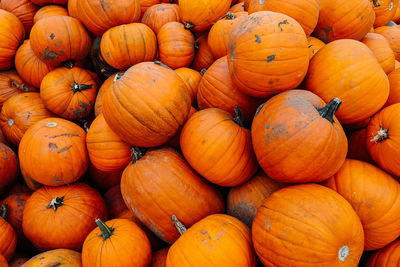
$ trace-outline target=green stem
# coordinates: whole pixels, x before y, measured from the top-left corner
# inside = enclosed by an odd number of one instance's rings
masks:
[[[326,119],[332,123],[334,122],[334,114],[335,114],[342,103],[343,102],[339,99],[337,98],[333,98],[325,107],[317,107],[317,109],[321,116]]]
[[[103,240],[106,240],[112,236],[113,232],[115,229],[108,226],[107,226],[105,222],[98,218],[94,220],[96,221],[95,222],[101,231],[102,233]]]
[[[235,107],[234,108],[235,114],[236,114],[234,118],[233,117],[233,121],[241,127],[245,126],[243,124],[243,115],[239,107],[237,106]]]
[[[73,60],[69,60],[64,62],[63,61],[62,65],[67,68],[70,69],[72,69],[74,66],[74,62]]]
[[[58,208],[64,205],[63,199],[64,201],[64,196],[62,197],[56,197],[52,199],[50,204],[47,206],[46,207],[47,209],[51,209],[50,208],[54,210],[55,211],[57,211]]]
[[[183,223],[179,221],[179,220],[176,215],[172,215],[172,222],[174,226],[180,234],[181,235],[183,235],[184,231],[185,233],[187,229]]]
[[[203,75],[206,73],[207,69],[205,68],[203,68],[200,72],[201,76],[205,76]]]
[[[185,22],[184,24],[184,28],[190,30],[194,28],[195,26],[193,23],[189,22]]]
[[[8,218],[8,216],[9,210],[8,205],[7,203],[3,203],[1,208],[0,211],[0,217],[1,217],[5,220],[9,219]]]
[[[124,73],[117,73],[114,78],[113,81],[114,83],[118,80],[123,77]]]
[[[145,154],[146,153],[146,149],[144,148],[139,147],[135,146],[136,147],[132,147],[131,151],[132,159],[132,164],[136,162],[142,158]]]
[[[73,86],[72,84],[72,89],[73,93],[80,92],[84,90],[87,90],[93,87],[93,84],[88,85],[84,84],[79,84],[74,81]]]

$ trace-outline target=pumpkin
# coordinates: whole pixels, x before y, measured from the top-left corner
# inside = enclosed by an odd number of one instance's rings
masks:
[[[396,69],[400,68],[400,62],[396,60],[395,61],[395,69]]]
[[[400,163],[400,151],[397,149],[399,141],[397,140],[396,133],[400,128],[400,124],[397,119],[400,113],[400,102],[389,106],[383,109],[373,116],[368,124],[366,136],[366,147],[372,159],[384,170],[396,176],[400,176],[399,161]]]
[[[162,2],[161,0],[140,0],[141,14],[141,19],[144,15],[144,14],[147,10],[148,9],[153,6],[157,4],[163,3]]]
[[[140,267],[148,266],[151,261],[151,249],[149,240],[143,231],[136,224],[129,220],[125,219],[115,219],[105,222],[99,219],[95,220],[97,227],[87,236],[82,249],[82,262],[83,266],[91,266],[95,267],[102,266],[135,266]],[[125,256],[121,257],[121,252]]]
[[[189,92],[191,100],[191,103],[194,104],[197,102],[197,93],[199,84],[202,77],[202,76],[199,72],[189,68],[183,67],[181,68],[175,69],[175,73],[182,79],[186,86]]]
[[[165,267],[166,263],[167,256],[169,248],[165,248],[160,250],[159,250],[153,253],[151,262],[150,267]]]
[[[76,184],[54,187],[43,187],[34,192],[28,200],[25,205],[22,224],[25,235],[32,243],[35,247],[42,251],[57,248],[65,248],[69,249],[80,250],[86,237],[95,227],[94,219],[99,218],[104,220],[107,216],[107,211],[104,201],[101,196],[96,190],[85,184],[81,183],[74,183]],[[68,235],[62,234],[67,232]]]
[[[185,29],[183,24],[178,22],[168,22],[159,29],[157,36],[158,42],[159,56],[161,61],[173,69],[184,67],[188,67],[191,63],[194,57],[195,50],[194,45],[195,39],[193,35],[189,30]]]
[[[10,71],[0,72],[0,109],[1,109],[5,101],[12,97],[12,96],[25,92],[32,92],[37,91],[37,89],[33,87],[26,84],[17,73],[13,70]]]
[[[161,239],[169,243],[173,243],[180,235],[170,222],[171,215],[176,214],[186,225],[190,226],[208,215],[223,212],[224,208],[223,200],[219,192],[204,181],[195,173],[180,155],[174,149],[166,147],[159,148],[147,151],[143,157],[135,162],[127,166],[121,178],[121,192],[125,202],[128,207],[136,216],[139,220]]]
[[[384,104],[388,98],[389,92],[389,82],[385,73],[367,46],[360,42],[353,40],[337,40],[324,46],[311,60],[306,82],[306,88],[319,96],[326,102],[335,97],[337,97],[343,101],[343,105],[336,115],[341,123],[345,124],[349,124],[361,121],[369,117],[378,111]]]
[[[82,267],[81,258],[81,253],[68,249],[53,249],[55,250],[50,250],[39,254],[35,256],[26,262],[23,266],[26,267],[34,267],[42,265],[43,266],[52,266],[75,267]]]
[[[396,22],[397,23],[399,22],[400,16],[400,5],[398,4],[396,9],[395,14],[392,19],[392,21]]]
[[[191,66],[194,70],[201,71],[208,68],[215,60],[211,52],[210,48],[208,44],[208,35],[201,35],[195,42],[194,46],[196,51],[194,59]]]
[[[26,131],[20,142],[18,153],[23,176],[30,178],[40,183],[51,186],[56,186],[73,183],[81,177],[86,171],[88,167],[88,159],[85,140],[87,135],[84,130],[77,125],[67,120],[56,118],[48,118],[40,121],[35,124]],[[36,156],[40,154],[40,157]]]
[[[105,172],[100,170],[93,166],[93,164],[89,164],[89,176],[96,186],[98,188],[103,190],[107,190],[120,183],[122,173],[124,169],[116,170],[118,171],[109,172]]]
[[[387,74],[391,73],[395,68],[395,55],[388,42],[382,35],[375,33],[369,33],[360,41],[362,42],[373,52],[376,58],[381,66],[385,72]]]
[[[32,0],[33,3],[41,6],[49,4],[66,5],[68,0]]]
[[[19,167],[17,155],[15,154],[13,150],[3,143],[0,143],[0,178],[1,176],[0,183],[0,193],[2,193],[6,187],[7,186],[13,183],[17,180],[17,178],[19,171]]]
[[[0,70],[8,70],[13,66],[15,53],[19,45],[23,42],[25,35],[24,27],[20,20],[13,14],[0,8],[0,19],[1,31],[2,33],[0,37]]]
[[[317,184],[303,184],[283,188],[277,191],[267,198],[258,210],[252,225],[252,237],[255,250],[263,265],[288,266],[300,263],[304,265],[327,266],[357,266],[363,251],[364,238],[363,229],[359,218],[348,202],[341,196],[333,190]]]
[[[388,74],[388,76],[390,87],[390,91],[388,99],[385,105],[385,106],[389,106],[393,104],[400,103],[400,69],[397,69]]]
[[[229,12],[227,14],[215,23],[211,28],[208,35],[208,44],[210,48],[212,55],[213,53],[214,58],[218,59],[228,54],[228,40],[232,30],[249,14],[246,12],[235,13]]]
[[[6,140],[4,135],[0,127],[0,142],[6,145],[8,145],[7,140]]]
[[[383,248],[373,253],[369,258],[366,264],[366,267],[385,267],[398,266],[400,263],[400,239],[395,241]]]
[[[232,81],[229,71],[227,56],[220,58],[213,63],[203,75],[198,87],[197,98],[198,105],[200,109],[213,108],[213,107],[228,111],[233,117],[235,114],[234,108],[238,106],[242,112],[246,124],[249,124],[252,120],[257,107],[262,103],[262,100],[246,95],[236,88]]]
[[[270,0],[266,1],[254,0],[250,0],[248,10],[249,14],[260,11],[271,11],[284,14],[289,16],[297,21],[302,27],[307,36],[311,34],[315,28],[317,24],[319,15],[320,8],[320,4],[318,0]]]
[[[0,3],[0,8],[9,12],[10,12],[16,16],[22,23],[24,27],[25,32],[28,33],[31,29],[33,25],[33,19],[36,12],[38,11],[39,7],[32,3],[32,1],[28,0],[2,0]]]
[[[246,94],[257,97],[266,97],[279,92],[297,87],[303,80],[307,72],[309,61],[309,54],[307,38],[303,30],[298,22],[286,15],[269,11],[261,11],[252,14],[243,19],[233,30],[228,42],[228,59],[229,69],[234,83],[240,91]]]
[[[176,220],[177,216],[173,216],[173,222],[180,230],[182,235],[169,249],[166,262],[166,267],[180,266],[184,267],[195,266],[208,266],[212,267],[223,266],[232,266],[255,267],[257,263],[251,240],[251,236],[249,228],[243,223],[237,219],[228,215],[222,214],[215,214],[206,217],[186,230],[184,225]]]
[[[159,146],[175,135],[178,130],[186,120],[191,107],[190,96],[182,79],[172,70],[155,63],[149,62],[145,62],[136,65],[128,69],[122,77],[113,84],[105,93],[103,103],[102,112],[107,123],[113,131],[119,135],[122,140],[134,146],[149,147]]]
[[[102,113],[103,97],[106,90],[116,81],[121,77],[123,76],[123,72],[121,72],[113,74],[104,81],[99,90],[96,97],[94,108],[94,112],[96,117],[100,115]]]
[[[347,158],[354,159],[374,164],[374,162],[370,156],[367,149],[366,144],[366,128],[364,128],[356,131],[350,134],[348,138],[348,149]]]
[[[1,253],[0,255],[0,266],[5,267],[9,267],[7,260]]]
[[[364,232],[364,250],[374,250],[382,248],[400,236],[400,224],[398,223],[400,219],[400,184],[388,174],[376,167],[368,163],[351,159],[347,159],[340,169],[331,179],[328,180],[323,184],[336,191],[346,199],[352,206],[359,217],[363,226]]]
[[[37,57],[44,62],[49,65],[55,66],[59,65],[63,62],[70,60],[74,60],[78,61],[81,60],[87,56],[91,47],[91,40],[86,30],[77,19],[67,16],[50,16],[37,21],[32,28],[30,36],[30,44],[32,49]]]
[[[269,177],[280,182],[291,183],[320,182],[330,177],[337,172],[344,161],[347,153],[347,139],[342,127],[334,115],[342,103],[339,98],[334,98],[327,104],[320,98],[311,92],[303,90],[292,90],[280,94],[273,97],[260,108],[253,121],[251,132],[254,150],[260,165]]]
[[[24,80],[35,87],[40,88],[41,83],[46,74],[53,70],[52,66],[48,65],[39,59],[34,53],[31,47],[29,40],[25,40],[23,44],[19,48],[16,53],[15,60],[15,67],[18,73],[21,77]]]
[[[245,3],[242,2],[238,3],[232,6],[230,6],[232,7],[228,10],[233,13],[241,12],[245,12],[244,8],[244,4]]]
[[[376,28],[375,29],[375,33],[376,33],[380,34],[385,37],[393,51],[395,55],[396,60],[400,60],[400,28],[396,27],[384,26]]]
[[[313,34],[318,38],[327,43],[339,39],[350,39],[361,40],[366,35],[373,25],[375,20],[375,14],[369,0],[354,0],[350,2],[345,0],[339,0],[335,1],[327,0],[320,0],[320,11],[317,26]]]
[[[13,257],[16,247],[17,238],[14,230],[10,224],[1,216],[0,217],[0,255],[3,255],[7,260],[8,261]]]
[[[110,188],[104,195],[105,202],[107,207],[109,218],[116,218],[123,212],[128,209],[125,204],[120,190],[120,186],[119,184]]]
[[[179,7],[175,4],[170,4],[162,3],[160,4],[154,5],[148,8],[144,14],[141,20],[142,23],[150,27],[156,35],[162,26],[169,22],[180,22],[179,11]]]
[[[29,93],[24,93],[16,95],[7,100],[4,104],[1,110],[0,117],[0,126],[8,141],[12,143],[17,147],[22,137],[30,126],[43,119],[48,118],[54,115],[46,109],[41,98],[40,97],[39,93],[33,92]]]
[[[313,37],[308,37],[308,41],[309,45],[308,47],[310,51],[310,59],[326,44],[317,38]]]
[[[270,178],[263,172],[259,171],[249,180],[245,183],[236,187],[232,187],[229,191],[227,198],[227,214],[237,218],[247,225],[250,229],[257,211],[267,197],[268,197],[274,192],[283,187],[283,185],[275,181]]]
[[[167,141],[166,145],[174,148],[178,150],[180,150],[180,138],[181,132],[183,127],[181,127],[178,131],[172,138]],[[194,114],[198,111],[198,110],[192,107],[189,114],[188,119]]]
[[[146,61],[150,61],[154,59],[156,53],[157,43],[156,37],[152,30],[147,25],[140,23],[132,23],[130,24],[117,26],[106,31],[102,37],[100,47],[102,56],[108,64],[117,69],[126,69],[138,63]]]
[[[396,13],[399,2],[398,0],[370,0],[370,3],[374,10],[375,14],[375,17],[374,28],[387,25],[392,19]]]
[[[183,0],[179,0],[180,17],[185,26],[186,29],[190,29],[197,32],[207,31],[212,25],[215,22],[225,14],[229,10],[232,0],[223,0],[217,1],[209,0],[201,1]]]
[[[36,13],[33,19],[33,23],[35,23],[39,20],[46,17],[55,16],[67,16],[69,15],[67,9],[64,8],[64,7],[56,5],[48,5],[41,7]]]

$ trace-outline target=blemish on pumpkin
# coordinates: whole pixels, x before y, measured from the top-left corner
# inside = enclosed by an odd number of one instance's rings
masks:
[[[64,133],[59,135],[50,136],[49,139],[52,139],[65,136],[68,137],[80,136],[78,134],[74,134]]]
[[[266,0],[259,0],[259,4],[261,5],[265,3]]]
[[[202,229],[201,228],[200,232],[202,235],[206,235],[208,239],[212,240],[210,239],[212,239],[209,233],[207,232],[209,231],[205,231]]]
[[[283,32],[283,28],[281,26],[285,24],[289,24],[289,23],[285,18],[285,20],[278,23],[278,26],[281,32],[282,30]]]
[[[58,149],[58,146],[54,143],[49,143],[48,146],[51,152],[53,152]]]
[[[271,226],[271,225],[269,220],[267,219],[265,220],[266,230],[269,231]]]
[[[47,60],[58,59],[58,54],[53,51],[51,51],[49,47],[46,47],[44,51],[44,54],[43,54],[39,52],[39,56],[43,59],[42,60],[46,61]]]
[[[49,267],[54,267],[61,266],[61,263],[57,262],[56,263],[48,265],[46,266]]]
[[[270,125],[268,124],[264,127],[267,129],[271,128],[270,127]]]
[[[273,61],[275,59],[276,55],[271,55],[267,57],[267,63],[269,63]]]
[[[57,152],[59,154],[68,150],[73,146],[71,145],[67,147],[65,147],[61,149]]]
[[[55,37],[55,34],[53,33],[52,34],[51,32],[50,37],[52,41]]]
[[[107,57],[110,57],[110,53],[108,51],[106,54]]]
[[[261,39],[259,35],[256,34],[255,37],[256,38],[255,42],[260,43],[261,43]]]

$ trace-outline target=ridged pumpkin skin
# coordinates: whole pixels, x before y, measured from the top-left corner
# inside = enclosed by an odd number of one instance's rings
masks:
[[[102,36],[100,48],[102,56],[107,63],[113,67],[121,70],[126,69],[138,63],[146,61],[150,61],[155,58],[157,46],[157,41],[154,33],[147,25],[140,23],[132,23],[130,24],[117,26],[110,29]]]
[[[185,124],[182,130],[180,138],[180,144],[183,155],[192,168],[202,176],[213,183],[223,186],[235,186],[243,183],[249,179],[258,170],[258,165],[251,144],[251,140],[250,131],[242,125],[227,112],[216,108],[209,108],[195,113]]]
[[[361,40],[368,32],[374,24],[375,14],[369,0],[352,0],[354,1],[338,0],[334,1],[328,0],[320,0],[320,11],[317,26],[314,32],[315,36],[325,42],[329,42],[340,39],[350,39]]]
[[[374,250],[382,248],[397,238],[400,234],[400,224],[398,223],[400,219],[400,184],[392,177],[380,169],[368,163],[356,160],[347,159],[340,169],[331,179],[327,180],[324,184],[337,192],[345,198],[353,207],[360,219],[363,226],[365,238],[364,250]]]
[[[49,111],[45,107],[39,93],[33,92],[29,93],[24,93],[16,95],[6,101],[3,106],[1,110],[0,117],[0,126],[8,141],[12,143],[17,147],[21,139],[30,126],[43,119],[55,116]]]
[[[346,157],[352,159],[354,159],[366,162],[373,164],[375,164],[368,152],[366,145],[366,138],[367,130],[368,129],[364,128],[350,134],[348,137],[348,152]]]
[[[80,253],[72,250],[66,249],[53,249],[55,250],[50,250],[39,254],[35,256],[26,262],[23,266],[26,267],[49,266],[55,266],[59,265],[65,267],[82,267],[81,257]]]
[[[245,223],[250,229],[257,211],[267,197],[268,197],[274,192],[283,187],[283,185],[269,178],[264,172],[260,171],[249,180],[245,183],[236,187],[232,187],[229,191],[227,199],[227,214],[228,214],[240,220]]]
[[[69,0],[32,0],[33,3],[41,6],[49,4],[66,5],[68,1]]]
[[[4,103],[4,102],[13,96],[21,93],[28,92],[33,92],[37,91],[37,89],[33,87],[26,84],[17,73],[13,70],[10,71],[0,72],[0,110]]]
[[[118,266],[125,267],[132,266],[143,267],[148,266],[151,261],[151,249],[149,240],[143,231],[132,221],[125,219],[114,219],[104,223],[111,233],[96,227],[87,237],[83,245],[82,252],[82,262],[83,266],[104,267],[109,267]]]
[[[168,253],[169,248],[166,248],[159,250],[153,253],[152,257],[152,261],[151,262],[150,267],[165,267],[166,265],[166,261]]]
[[[208,68],[215,60],[215,59],[212,54],[210,48],[208,44],[208,35],[201,35],[195,42],[195,47],[196,51],[194,59],[191,67],[196,70],[200,72],[201,71]]]
[[[194,46],[195,40],[194,36],[190,30],[185,29],[183,24],[178,22],[168,22],[160,28],[157,35],[159,54],[160,60],[171,68],[175,69],[183,67],[188,67],[191,63],[194,57],[195,52],[195,48]]]
[[[8,70],[13,66],[14,62],[14,57],[18,47],[23,41],[25,36],[25,33],[23,25],[17,17],[13,14],[0,8],[0,29],[2,33],[0,36],[0,70]]]
[[[198,105],[200,109],[213,108],[218,108],[227,111],[233,116],[235,115],[234,107],[238,106],[242,112],[246,123],[250,123],[258,106],[262,103],[262,100],[249,96],[241,92],[233,83],[229,70],[227,57],[225,56],[216,60],[207,70],[203,75],[198,87],[197,98]]]
[[[31,29],[30,40],[31,47],[37,57],[48,65],[57,66],[68,60],[74,60],[78,61],[84,59],[89,53],[91,46],[91,40],[86,30],[77,19],[67,16],[52,16],[41,19]]]
[[[382,35],[375,33],[369,33],[360,41],[362,42],[373,52],[376,58],[381,66],[385,72],[387,74],[391,73],[395,68],[395,55],[388,42]]]
[[[199,32],[205,31],[209,29],[212,25],[215,22],[225,14],[229,10],[232,0],[221,0],[217,1],[211,0],[200,1],[184,0],[179,1],[180,16],[182,21],[185,25],[185,27],[194,31]]]
[[[146,10],[141,20],[142,23],[150,27],[156,35],[162,26],[169,22],[180,22],[179,10],[179,6],[175,4],[162,3],[152,6]]]
[[[94,221],[97,218],[104,220],[107,216],[106,206],[101,196],[96,190],[85,184],[81,183],[74,183],[76,184],[54,187],[43,187],[34,192],[28,200],[25,205],[22,224],[25,235],[32,243],[37,248],[42,251],[58,248],[65,248],[69,249],[80,250],[87,235],[94,229],[96,225]]]
[[[388,99],[385,105],[385,107],[393,104],[400,103],[400,69],[397,69],[388,74],[388,76],[390,87],[390,91]]]
[[[14,254],[16,247],[17,239],[16,234],[14,230],[10,224],[0,216],[0,254],[1,254],[8,260],[6,261],[10,261]]]
[[[344,161],[347,153],[347,139],[342,127],[338,121],[333,115],[336,109],[333,102],[326,105],[322,99],[308,91],[302,90],[291,90],[275,96],[265,103],[253,120],[251,131],[253,147],[259,163],[267,175],[273,179],[281,182],[292,183],[319,182],[331,177],[340,167]]]
[[[228,59],[229,69],[234,83],[243,93],[257,97],[266,97],[279,92],[297,87],[303,80],[307,72],[309,61],[309,54],[307,38],[303,30],[298,22],[286,15],[269,11],[259,11],[248,16],[238,24],[232,32],[228,42]]]
[[[187,88],[191,98],[191,103],[193,104],[197,102],[197,96],[198,88],[202,75],[197,71],[190,68],[183,67],[181,68],[175,69],[175,73],[183,80]]]
[[[264,265],[287,266],[295,265],[302,266],[357,266],[363,251],[364,237],[363,230],[360,220],[349,203],[335,191],[317,184],[303,184],[283,188],[277,191],[267,198],[257,212],[252,227],[252,239],[257,254]]]
[[[385,73],[368,47],[362,43],[354,40],[337,40],[326,45],[311,59],[306,82],[306,88],[319,96],[326,102],[330,101],[333,97],[337,97],[344,102],[336,114],[337,117],[342,124],[349,124],[361,121],[371,116],[379,110],[385,103],[389,95],[389,82]]]
[[[17,179],[17,178],[19,171],[19,164],[17,156],[11,148],[10,148],[6,145],[2,143],[0,143],[0,178],[1,176],[0,183],[0,193],[3,193],[4,189],[9,185],[13,184]]]
[[[396,60],[400,60],[400,28],[396,27],[384,26],[376,28],[375,29],[375,33],[380,34],[385,37],[393,51],[395,55]]]
[[[68,10],[71,16],[76,18],[92,33],[97,36],[101,36],[109,29],[118,25],[127,24],[140,21],[140,0],[126,0],[122,1],[116,0],[110,0],[106,1],[98,0],[68,0]]]
[[[395,241],[383,248],[373,253],[368,260],[366,264],[366,267],[386,267],[399,266],[400,264],[400,239]]]
[[[132,159],[131,150],[131,146],[121,140],[119,136],[108,126],[101,113],[92,123],[87,134],[86,141],[89,158],[92,164],[98,169],[105,172],[111,172],[120,170],[126,167]]]
[[[21,78],[30,84],[37,88],[40,88],[41,83],[43,79],[50,71],[54,69],[52,66],[48,65],[39,59],[34,53],[31,47],[29,40],[25,40],[23,44],[19,48],[16,53],[15,60],[15,67],[17,71]]]
[[[251,236],[249,228],[236,218],[223,214],[215,214],[207,217],[198,222],[188,229],[170,248],[167,256],[166,267],[172,267],[207,266],[211,267],[226,266],[230,266],[255,267],[257,263],[256,258],[251,241]]]
[[[154,5],[162,3],[162,1],[160,0],[140,0],[141,16],[142,18],[144,14],[147,10],[148,9],[152,6],[154,6]]]
[[[31,29],[33,25],[33,19],[36,12],[38,11],[39,7],[32,3],[32,1],[28,0],[2,0],[0,3],[0,9],[2,9],[12,13],[21,21],[24,27],[25,32],[28,34]]]
[[[73,183],[81,177],[86,171],[88,167],[88,159],[85,140],[87,135],[84,130],[77,125],[67,120],[56,118],[47,118],[38,122],[28,129],[21,140],[18,153],[21,167],[21,171],[23,175],[40,183],[51,186],[56,186]],[[36,156],[40,154],[40,157]]]
[[[269,0],[265,1],[261,0],[251,0],[249,3],[248,11],[250,15],[251,14],[260,11],[271,11],[284,14],[289,16],[297,21],[301,25],[305,32],[308,37],[312,33],[316,26],[318,21],[320,6],[319,0]]]
[[[161,239],[169,243],[173,243],[180,235],[171,222],[171,218],[172,214],[176,214],[184,224],[190,226],[208,215],[216,213],[222,213],[224,210],[224,202],[219,192],[208,184],[193,171],[180,154],[171,148],[164,147],[153,150],[149,150],[141,159],[127,167],[122,175],[121,184],[121,192],[125,202],[130,210],[134,213],[139,220],[151,230]]]
[[[374,10],[375,14],[375,18],[374,27],[376,28],[378,27],[387,25],[392,19],[396,13],[397,8],[399,3],[399,1],[395,0],[370,0],[370,3]]]
[[[60,67],[48,73],[43,79],[40,88],[40,95],[46,108],[58,115],[69,120],[76,120],[86,118],[91,112],[94,106],[94,104],[98,87],[96,81],[89,71],[87,71],[79,67],[74,67],[70,69],[64,67]]]
[[[122,140],[134,146],[149,147],[159,146],[175,135],[178,130],[186,120],[191,107],[190,96],[182,79],[172,70],[156,64],[152,62],[145,62],[136,65],[127,70],[123,76],[118,80],[105,92],[102,110],[105,120],[112,130],[120,136]]]
[[[64,8],[64,7],[56,5],[47,5],[42,7],[35,13],[33,20],[34,24],[35,23],[41,19],[47,17],[58,15],[64,16],[68,16],[69,15],[67,9]]]
[[[325,47],[325,43],[318,39],[319,38],[311,37],[306,38],[308,39],[309,46],[308,47],[310,51],[310,60],[324,45]]]

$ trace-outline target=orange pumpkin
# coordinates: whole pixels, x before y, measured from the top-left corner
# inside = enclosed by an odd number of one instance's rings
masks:
[[[28,92],[32,92],[37,91],[37,89],[27,85],[15,71],[11,70],[12,71],[0,72],[0,110],[4,103],[4,102],[13,96],[21,93]]]
[[[27,201],[24,208],[22,225],[25,235],[32,243],[37,248],[42,251],[57,248],[65,248],[69,249],[80,250],[86,237],[95,227],[94,219],[99,218],[105,220],[107,216],[107,211],[104,201],[101,196],[96,190],[85,184],[81,183],[76,183],[71,185],[54,187],[43,187],[34,192]]]
[[[374,164],[374,162],[370,156],[367,149],[366,144],[366,132],[367,134],[366,128],[364,128],[351,133],[348,137],[348,149],[347,158],[354,159]]]
[[[84,130],[77,125],[67,120],[56,118],[48,118],[40,121],[35,124],[26,131],[20,143],[18,152],[23,176],[34,180],[45,185],[56,186],[73,183],[81,177],[86,171],[88,167],[88,159],[85,140],[87,135]]]
[[[159,4],[163,1],[159,0],[140,0],[141,14],[141,16],[142,18],[144,14],[147,10],[148,9],[152,6],[157,5],[155,4]]]
[[[206,217],[192,226],[187,230],[181,223],[177,222],[175,215],[172,222],[179,227],[182,235],[169,249],[166,262],[166,267],[181,266],[179,267],[200,266],[210,266],[208,267],[229,266],[256,267],[257,262],[251,240],[251,236],[249,228],[243,223],[237,219],[228,215],[222,214],[215,214]]]
[[[19,165],[17,156],[11,148],[10,148],[6,145],[2,143],[0,143],[0,178],[1,176],[0,183],[0,193],[3,193],[4,189],[9,185],[13,183],[17,180],[18,172],[19,174]]]
[[[2,33],[0,36],[0,70],[8,70],[13,66],[14,62],[14,57],[17,49],[19,45],[23,42],[25,35],[24,27],[20,20],[13,14],[0,8],[0,28]]]
[[[397,69],[388,74],[388,77],[390,85],[390,91],[388,99],[385,105],[385,106],[389,106],[393,104],[400,103],[400,69]]]
[[[400,28],[396,27],[384,26],[376,28],[375,29],[375,33],[376,33],[380,34],[385,37],[393,51],[395,55],[396,60],[400,60]]]
[[[107,190],[116,185],[120,183],[122,173],[124,169],[119,170],[111,172],[104,172],[98,169],[91,164],[89,164],[89,172],[91,180],[93,181],[97,188],[99,188],[103,190]]]
[[[293,183],[320,182],[330,177],[339,170],[345,159],[347,152],[347,139],[342,127],[334,115],[342,103],[339,99],[334,98],[327,104],[320,98],[308,91],[302,90],[291,90],[275,96],[269,100],[260,108],[253,121],[251,131],[254,150],[260,165],[269,177],[280,182]]]
[[[313,37],[308,37],[308,41],[309,45],[308,47],[310,51],[310,59],[326,44],[317,38]]]
[[[365,238],[364,239],[364,250],[375,250],[384,247],[397,238],[400,234],[400,224],[398,223],[400,219],[400,185],[396,180],[386,173],[373,165],[357,160],[347,159],[340,169],[331,179],[327,180],[324,184],[337,192],[345,198],[353,207],[360,219],[363,226]]]
[[[0,117],[0,126],[8,141],[12,143],[17,147],[25,133],[29,127],[33,125],[40,120],[54,116],[51,112],[46,109],[41,98],[39,94],[40,93],[32,92],[30,93],[24,93],[16,95],[7,100],[4,104],[1,110]]]
[[[309,54],[307,38],[303,30],[298,22],[286,15],[269,11],[259,11],[248,16],[238,24],[232,32],[228,42],[228,59],[229,69],[234,83],[240,91],[246,94],[257,97],[266,97],[279,92],[297,87],[303,80],[307,72],[309,61]]]
[[[181,68],[175,69],[175,73],[182,79],[186,86],[190,95],[192,105],[193,104],[197,102],[197,97],[198,87],[202,76],[199,72],[189,68],[183,67]]]
[[[128,209],[122,197],[122,195],[120,190],[120,186],[119,184],[110,188],[104,195],[105,203],[107,207],[108,214],[110,219],[117,218],[123,212]]]
[[[42,265],[43,266],[55,266],[60,265],[58,266],[73,267],[82,267],[81,254],[75,251],[67,249],[53,249],[55,250],[50,250],[39,254],[35,256],[26,262],[23,266],[26,267],[34,267]]]
[[[32,1],[28,0],[2,0],[0,3],[0,8],[9,12],[13,13],[22,23],[24,27],[25,32],[28,34],[30,31],[33,25],[33,19],[36,12],[38,11],[39,7],[32,3]]]
[[[67,10],[64,7],[56,5],[47,5],[42,7],[36,12],[35,16],[34,14],[33,22],[35,23],[39,20],[43,18],[58,15],[64,16],[68,16],[69,15]]]
[[[360,41],[362,42],[373,52],[376,58],[381,66],[385,72],[387,74],[391,73],[395,68],[395,55],[388,42],[382,35],[375,33],[369,33]]]
[[[6,145],[8,145],[7,140],[5,138],[4,133],[3,135],[2,131],[0,127],[0,142]]]
[[[0,266],[5,267],[9,267],[7,260],[1,253],[0,255]]]
[[[151,262],[150,267],[165,267],[166,265],[166,261],[168,253],[169,248],[166,248],[159,250],[153,253],[152,257],[152,261]]]
[[[22,256],[18,256],[20,257],[14,257],[12,261],[11,261],[9,266],[12,267],[22,267],[23,264],[29,260],[29,258]]]
[[[400,16],[400,5],[398,4],[396,9],[395,14],[392,19],[392,21],[396,22],[397,23],[399,22]]]
[[[30,44],[32,49],[37,57],[44,62],[49,65],[55,66],[59,65],[63,62],[70,60],[74,60],[78,61],[84,59],[89,53],[91,46],[91,40],[86,30],[77,19],[67,16],[51,16],[39,20],[32,28],[30,36]]]
[[[241,12],[245,12],[244,8],[244,4],[245,3],[242,2],[238,3],[232,6],[230,6],[232,7],[228,10],[233,13]]]
[[[68,0],[32,0],[33,3],[41,6],[49,4],[66,5]]]
[[[190,96],[182,79],[172,70],[151,62],[145,62],[136,65],[128,69],[122,77],[118,80],[105,92],[102,110],[105,120],[112,130],[120,136],[122,140],[134,146],[149,147],[158,146],[164,143],[174,135],[187,119],[191,105]]]
[[[345,124],[349,124],[361,121],[369,117],[378,111],[383,106],[387,99],[389,94],[389,82],[385,73],[367,46],[360,42],[353,40],[337,40],[326,45],[311,59],[305,87],[319,96],[326,102],[337,96],[344,103],[336,114],[341,123]]]
[[[338,0],[334,1],[328,0],[320,0],[320,11],[317,26],[314,32],[314,35],[326,43],[329,42],[340,39],[350,39],[361,40],[366,35],[373,25],[375,20],[375,14],[369,0],[354,0],[350,1],[344,0]]]
[[[399,2],[398,0],[370,0],[371,5],[373,8],[375,13],[375,17],[374,28],[387,25],[392,19],[396,13]]]
[[[400,264],[400,239],[395,241],[383,248],[373,253],[369,258],[366,264],[366,267],[384,267],[399,266]]]
[[[196,51],[194,59],[192,64],[192,68],[200,72],[201,71],[208,68],[215,60],[215,59],[212,54],[210,48],[208,44],[208,35],[201,35],[195,42],[194,46]]]
[[[363,251],[364,237],[363,230],[360,220],[348,202],[336,192],[328,188],[314,184],[304,184],[286,187],[275,192],[263,202],[256,215],[252,227],[252,239],[257,254],[264,265],[287,266],[299,263],[306,265],[325,266],[357,266]]]
[[[163,3],[154,5],[147,9],[143,16],[141,20],[142,23],[150,27],[157,36],[159,31],[162,26],[169,22],[180,22],[179,10],[179,6],[175,4],[170,4]]]
[[[3,255],[7,260],[8,262],[13,257],[16,247],[17,239],[16,234],[14,230],[10,224],[1,216],[0,217],[0,255]]]
[[[100,115],[102,113],[103,99],[105,91],[109,89],[114,82],[118,80],[123,74],[123,72],[119,72],[117,75],[117,73],[112,75],[105,80],[101,86],[97,94],[94,107],[94,112],[96,117]]]
[[[196,174],[185,161],[182,156],[172,148],[164,147],[148,151],[142,158],[131,164],[126,168],[122,176],[121,183],[121,192],[125,202],[130,210],[134,213],[139,220],[161,239],[172,244],[179,237],[179,233],[170,222],[171,215],[176,214],[189,227],[209,214],[220,213],[224,211],[224,205],[223,200],[219,192],[212,187]]]
[[[144,232],[136,224],[129,220],[125,219],[115,219],[105,222],[99,219],[95,219],[97,226],[87,237],[82,248],[82,262],[83,266],[91,266],[95,267],[106,266],[132,266],[143,267],[148,266],[151,261],[151,250],[150,243]],[[121,252],[124,255],[121,257]]]
[[[178,150],[180,150],[180,138],[181,132],[183,127],[181,127],[178,131],[172,138],[167,141],[166,145],[174,148]],[[198,110],[192,107],[189,114],[188,119],[192,117]]]

